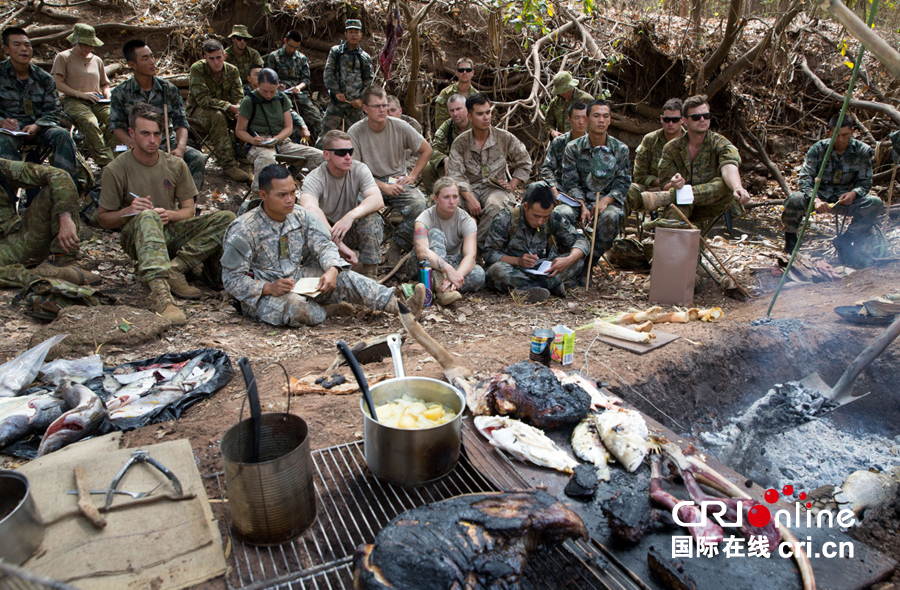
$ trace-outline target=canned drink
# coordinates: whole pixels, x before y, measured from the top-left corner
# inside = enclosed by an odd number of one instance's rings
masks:
[[[419,263],[419,267],[418,274],[419,282],[424,284],[426,288],[426,293],[424,306],[430,306],[433,300],[432,285],[432,270],[428,260],[421,260]]]
[[[551,359],[551,346],[555,337],[554,331],[549,329],[535,329],[532,334],[529,359],[549,367]]]

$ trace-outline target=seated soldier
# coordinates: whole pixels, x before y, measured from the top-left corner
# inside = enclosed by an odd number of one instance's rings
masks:
[[[295,207],[296,189],[294,180],[287,169],[279,165],[269,165],[258,174],[261,206],[243,215],[227,229],[222,260],[224,284],[227,292],[240,301],[244,314],[269,324],[295,327],[320,324],[326,319],[330,305],[346,302],[394,314],[400,311],[393,290],[350,270],[350,264],[342,259],[331,235],[314,214],[300,207]],[[296,282],[304,278],[319,278],[316,288],[319,294],[309,298],[292,291]],[[424,301],[425,285],[419,285],[409,304],[414,314],[419,314]]]
[[[46,155],[43,148],[48,148],[52,153],[51,161],[54,166],[63,170],[75,177],[77,164],[75,144],[69,132],[58,125],[61,110],[56,85],[51,75],[31,63],[33,54],[31,43],[23,29],[16,27],[8,27],[2,31],[2,46],[8,59],[0,63],[0,128],[17,134],[0,133],[0,158],[12,160],[22,160],[21,149],[26,146],[41,146],[29,154],[28,161],[40,163]]]
[[[593,239],[594,247],[593,266],[599,264],[602,256],[611,247],[623,218],[622,206],[631,180],[631,168],[628,146],[607,134],[611,118],[610,102],[603,100],[594,100],[587,107],[587,134],[569,143],[565,149],[563,163],[563,192],[581,204],[579,220],[583,228],[593,228],[593,220],[597,209],[596,235]],[[574,224],[575,212],[568,205],[560,205],[557,209],[558,213]],[[583,273],[579,280],[583,285],[592,269],[584,265]]]
[[[171,83],[156,76],[156,62],[151,49],[141,39],[134,39],[125,43],[122,49],[127,64],[133,73],[133,77],[114,88],[111,94],[110,113],[110,128],[118,143],[132,149],[134,141],[129,133],[130,107],[139,102],[149,104],[164,118],[168,117],[168,126],[159,149],[184,160],[188,167],[197,190],[201,189],[204,181],[206,157],[201,151],[187,146],[188,134],[188,123],[179,89]]]
[[[573,78],[572,73],[562,70],[553,77],[551,94],[554,98],[549,103],[545,117],[545,129],[550,137],[554,139],[571,129],[571,123],[567,117],[571,104],[578,101],[586,105],[595,99],[588,93],[577,88],[579,81]]]
[[[293,130],[290,99],[277,88],[279,81],[278,75],[272,69],[264,68],[258,74],[258,88],[245,97],[241,103],[235,132],[237,137],[248,144],[247,158],[253,163],[255,177],[265,167],[276,162],[276,155],[280,154],[305,157],[307,167],[311,169],[321,164],[323,160],[321,150],[295,143],[289,139]],[[258,190],[258,183],[255,178],[250,189],[255,192]]]
[[[433,198],[435,205],[427,209],[417,218],[415,226],[415,257],[409,257],[407,272],[409,276],[416,276],[419,261],[428,260],[432,271],[433,292],[438,303],[445,306],[453,304],[462,298],[460,292],[476,292],[485,285],[485,270],[476,264],[477,242],[477,224],[469,214],[459,207],[459,190],[455,181],[445,177],[435,182]]]
[[[352,264],[361,263],[363,276],[377,280],[377,270],[381,260],[380,246],[383,238],[383,221],[378,212],[384,206],[381,193],[366,165],[352,158],[354,151],[349,135],[340,130],[330,130],[322,139],[325,162],[308,174],[303,183],[299,200],[301,206],[315,215],[329,231],[343,258]],[[351,248],[359,249],[359,258]]]
[[[183,325],[188,320],[172,299],[172,292],[184,299],[199,299],[201,292],[187,283],[183,272],[203,263],[208,275],[216,284],[223,232],[235,217],[230,211],[221,211],[195,217],[195,198],[198,193],[185,161],[160,150],[163,137],[164,120],[154,106],[138,102],[131,108],[129,132],[134,148],[117,158],[103,170],[98,211],[99,224],[105,229],[122,228],[120,242],[125,253],[137,262],[137,270],[141,280],[149,285],[152,310],[174,325]]]
[[[449,107],[449,98],[454,95],[462,95],[464,103],[469,96],[479,93],[472,84],[472,80],[474,76],[474,62],[469,58],[463,57],[458,59],[456,66],[456,73],[457,81],[442,89],[435,101],[435,128],[438,129],[450,118]]]
[[[520,183],[527,182],[531,172],[532,162],[527,150],[522,142],[512,134],[491,125],[492,111],[490,102],[484,94],[477,93],[466,99],[466,106],[472,127],[454,140],[446,166],[447,175],[458,183],[461,196],[465,199],[462,204],[472,216],[478,218],[478,246],[483,248],[493,220],[502,209],[506,208],[506,202],[515,198],[513,193]]]
[[[562,297],[566,294],[566,282],[579,274],[589,249],[589,243],[572,225],[568,220],[554,211],[556,201],[551,190],[544,183],[535,183],[530,186],[524,202],[511,210],[505,209],[496,216],[485,244],[483,253],[489,285],[503,293],[510,292],[530,303],[546,301],[551,294]],[[535,274],[528,272],[544,261],[552,263],[544,274]]]
[[[66,172],[52,166],[0,159],[0,220],[0,287],[24,288],[31,280],[41,277],[64,280],[77,285],[93,285],[102,281],[98,275],[85,271],[73,264],[79,245],[78,231],[80,202],[74,181]],[[21,214],[17,214],[15,204],[18,188],[40,189],[33,201]],[[25,264],[44,261],[50,253],[63,258],[70,266],[55,266],[48,261],[31,270],[25,268]]]
[[[247,76],[251,66],[264,67],[264,62],[259,52],[255,49],[248,46],[248,41],[253,39],[248,30],[246,25],[239,25],[235,24],[229,36],[232,44],[225,51],[225,61],[237,67],[241,77],[242,82],[247,81]]]
[[[353,157],[362,162],[369,168],[387,205],[399,211],[403,219],[393,234],[387,258],[387,264],[395,264],[404,252],[410,251],[413,246],[413,232],[415,220],[426,207],[424,195],[415,187],[425,166],[432,153],[430,145],[408,123],[387,115],[387,95],[381,87],[371,86],[364,91],[361,97],[366,118],[352,125],[348,132],[355,150]],[[416,164],[407,174],[406,149],[418,153]]]
[[[241,77],[236,66],[226,62],[222,44],[214,38],[203,43],[203,59],[196,62],[190,68],[190,89],[186,107],[188,115],[197,120],[210,136],[212,151],[219,165],[228,177],[236,181],[251,182],[252,176],[240,168],[235,157],[234,148],[230,130],[230,123],[237,116],[240,102],[243,98]]]
[[[677,98],[668,100],[664,105],[660,117],[662,128],[645,135],[636,151],[631,185],[626,196],[626,217],[630,212],[644,209],[642,193],[657,191],[661,189],[659,178],[659,163],[665,144],[683,135],[682,101]]]
[[[293,104],[309,126],[308,131],[312,135],[308,138],[311,145],[316,142],[321,133],[322,119],[322,114],[319,108],[312,99],[309,59],[299,50],[302,36],[298,31],[293,30],[288,32],[283,40],[284,45],[267,56],[266,61],[266,67],[275,71],[278,75],[280,81],[279,90],[283,91],[293,99]]]
[[[873,227],[885,203],[877,196],[868,194],[872,187],[873,165],[873,149],[853,137],[856,125],[852,116],[847,114],[844,118],[824,171],[814,205],[816,212],[852,216],[852,221],[845,232],[834,240],[839,255],[849,259],[847,263],[856,262],[847,249],[851,246],[861,246],[866,239],[871,237]],[[785,202],[782,218],[785,229],[785,252],[789,253],[793,251],[797,241],[797,231],[804,218],[823,159],[838,119],[837,114],[829,121],[828,138],[814,144],[809,150],[799,176],[799,190],[791,194]]]
[[[93,28],[84,24],[76,24],[72,34],[66,39],[75,46],[56,55],[51,72],[59,91],[63,96],[63,110],[83,136],[87,148],[96,165],[102,169],[113,159],[112,150],[115,143],[109,128],[110,106],[110,86],[105,71],[103,60],[93,52],[95,48],[104,45],[96,36]]]
[[[292,121],[293,129],[290,139],[296,144],[301,144],[305,143],[309,144],[311,136],[310,131],[302,117],[292,108],[290,112]],[[263,65],[252,64],[247,72],[248,84],[244,85],[243,90],[243,94],[245,97],[258,88],[258,74],[263,69]]]
[[[433,154],[423,172],[422,181],[423,190],[428,194],[432,194],[435,181],[446,173],[446,164],[454,139],[471,128],[468,113],[465,104],[465,97],[460,94],[454,94],[447,100],[446,107],[450,117],[436,130],[432,143]]]
[[[551,141],[544,161],[541,167],[541,180],[549,187],[557,198],[560,194],[562,183],[562,167],[565,148],[570,142],[584,135],[587,125],[586,104],[576,101],[569,105],[568,111],[569,131],[557,136]]]

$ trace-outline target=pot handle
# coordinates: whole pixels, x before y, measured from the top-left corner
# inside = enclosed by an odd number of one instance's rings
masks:
[[[271,366],[276,365],[281,368],[286,380],[288,396],[288,405],[285,413],[290,413],[291,397],[292,397],[290,389],[290,379],[286,369],[279,361],[272,361],[267,364],[259,371],[252,378],[248,386],[248,390],[251,385],[255,388],[255,381]],[[247,401],[247,397],[245,397],[241,407],[240,416],[240,421],[244,420],[243,417],[244,406]]]

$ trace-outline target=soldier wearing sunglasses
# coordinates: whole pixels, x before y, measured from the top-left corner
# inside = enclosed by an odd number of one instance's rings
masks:
[[[642,192],[651,191],[660,191],[659,172],[659,163],[665,144],[681,136],[683,132],[682,101],[677,98],[669,99],[664,105],[660,117],[662,128],[645,135],[636,151],[632,178],[633,182],[630,187],[626,199],[626,216],[632,211],[643,210]]]
[[[456,65],[457,81],[441,91],[435,101],[435,129],[440,128],[442,124],[450,118],[448,107],[448,101],[450,97],[456,94],[461,94],[465,99],[478,92],[472,85],[472,80],[474,73],[474,63],[470,58],[463,57],[458,60]]]

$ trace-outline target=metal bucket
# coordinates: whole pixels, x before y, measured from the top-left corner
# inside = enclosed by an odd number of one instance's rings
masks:
[[[0,471],[0,559],[15,565],[20,565],[29,559],[40,546],[44,537],[45,529],[30,492],[30,486],[26,477],[14,471]]]
[[[259,462],[252,462],[252,446],[253,432],[252,419],[242,420],[225,433],[219,445],[223,459],[229,511],[231,515],[234,534],[243,541],[252,545],[269,546],[285,543],[303,534],[316,521],[316,500],[313,482],[308,427],[303,419],[290,413],[290,397],[289,393],[287,413],[262,413]]]
[[[441,478],[450,473],[458,463],[461,446],[461,422],[465,407],[465,398],[459,390],[448,383],[424,377],[404,377],[385,381],[371,387],[371,394],[376,407],[408,394],[423,401],[441,403],[455,411],[457,415],[453,420],[433,428],[423,429],[403,429],[390,427],[372,420],[363,400],[359,402],[364,418],[364,448],[366,464],[373,473],[388,482],[406,485],[424,484]]]

